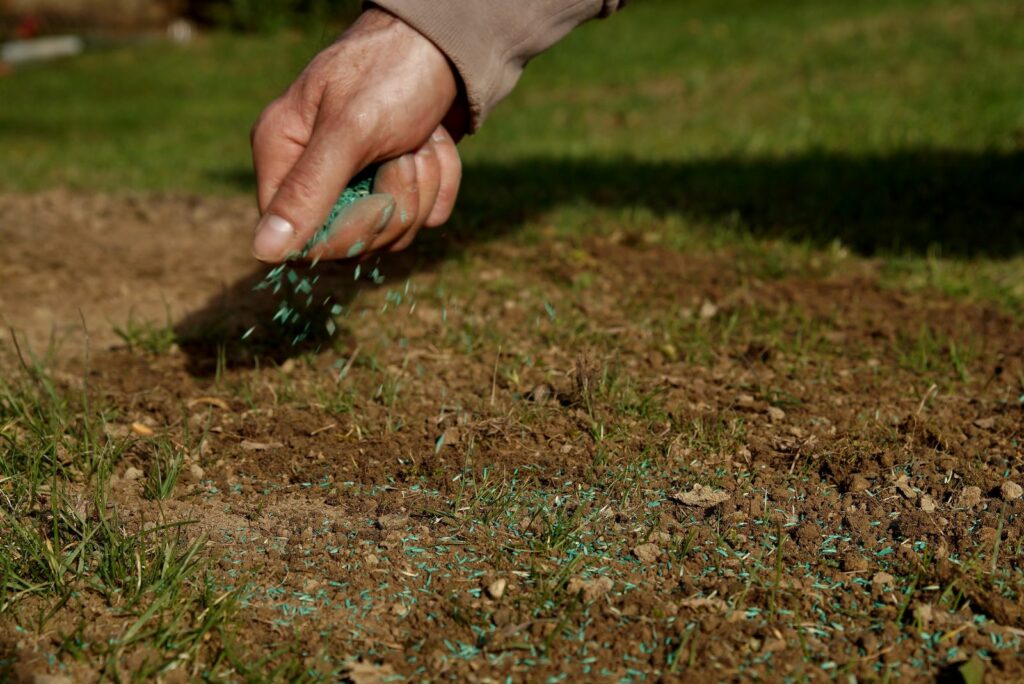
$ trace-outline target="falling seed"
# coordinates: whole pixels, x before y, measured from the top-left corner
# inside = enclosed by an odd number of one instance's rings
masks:
[[[551,303],[546,301],[544,304],[545,309],[550,320],[554,322],[557,318],[556,311]]]

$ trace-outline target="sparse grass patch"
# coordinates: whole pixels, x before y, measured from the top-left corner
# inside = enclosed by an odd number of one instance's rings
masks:
[[[133,315],[129,315],[128,319],[124,324],[113,327],[114,333],[128,346],[129,350],[154,355],[163,355],[168,353],[177,342],[177,338],[169,310],[165,322],[161,324],[146,320],[139,320]]]

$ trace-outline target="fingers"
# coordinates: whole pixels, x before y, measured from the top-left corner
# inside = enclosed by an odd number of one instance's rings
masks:
[[[415,238],[421,227],[438,227],[450,218],[460,186],[462,167],[455,143],[442,126],[414,153],[403,155],[380,166],[374,181],[374,194],[353,204],[334,221],[323,244],[314,246],[308,255],[310,259],[343,259],[385,249],[396,251],[406,248]],[[261,184],[261,194],[273,192],[260,223],[253,247],[254,255],[266,261],[280,261],[303,248],[329,213],[340,192],[339,181],[354,175],[354,164],[343,152],[344,145],[329,145],[323,140],[314,139],[275,190],[272,166]]]
[[[287,105],[279,100],[272,104],[263,112],[251,131],[251,142],[253,162],[257,183],[257,197],[260,213],[264,213],[283,182],[304,151],[306,142],[295,115],[287,110]]]
[[[376,193],[359,200],[344,209],[332,223],[328,231],[329,238],[324,242],[313,247],[308,256],[312,260],[343,259],[356,257],[365,252],[390,220],[395,211],[396,205],[395,199],[390,194]]]
[[[439,166],[440,185],[433,207],[426,219],[424,225],[429,228],[437,227],[448,221],[453,211],[460,187],[462,174],[462,163],[455,143],[444,126],[439,126],[432,135]]]
[[[417,171],[419,192],[419,211],[412,225],[404,231],[391,236],[382,234],[374,245],[374,249],[382,249],[386,248],[392,251],[400,251],[412,243],[421,228],[425,223],[434,206],[440,185],[440,166],[436,151],[436,146],[433,141],[429,141],[416,152],[414,159]]]
[[[419,214],[420,191],[414,155],[408,154],[382,164],[378,170],[373,183],[374,194],[363,200],[358,201],[340,215],[330,230],[325,245],[314,248],[309,255],[312,259],[350,258],[371,251],[381,235],[389,231],[391,236],[398,232],[403,232],[413,225]],[[370,199],[376,197],[388,198],[388,205],[368,203]],[[373,214],[372,207],[378,207],[381,213]]]
[[[339,127],[321,126],[283,180],[264,210],[252,246],[253,255],[258,259],[269,262],[279,262],[301,251],[328,215],[348,180],[358,171],[360,150],[324,131],[337,131]],[[269,192],[273,182],[269,176],[267,182]]]

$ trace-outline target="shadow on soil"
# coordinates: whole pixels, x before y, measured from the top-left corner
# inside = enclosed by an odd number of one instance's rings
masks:
[[[404,281],[413,271],[427,269],[478,242],[499,239],[556,206],[587,205],[616,209],[643,208],[660,215],[679,215],[692,220],[740,227],[752,235],[825,245],[837,239],[860,255],[888,252],[923,254],[938,246],[943,255],[1005,257],[1024,252],[1024,152],[997,153],[914,150],[882,156],[855,157],[826,153],[774,158],[726,158],[660,163],[631,160],[564,160],[540,157],[508,163],[467,164],[457,215],[444,231],[427,231],[410,252],[389,257],[383,270],[391,283]],[[250,364],[254,355],[280,359],[300,351],[286,339],[266,338],[259,348],[235,343],[249,326],[266,326],[277,307],[273,298],[251,291],[265,271],[259,268],[176,327],[197,375],[213,372],[218,356],[229,365]],[[348,304],[360,288],[375,285],[351,281],[352,265],[320,265],[318,272],[339,303]],[[251,172],[222,174],[215,180],[247,191],[255,185]]]

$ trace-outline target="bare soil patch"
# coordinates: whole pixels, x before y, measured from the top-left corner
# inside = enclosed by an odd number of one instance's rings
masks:
[[[249,290],[261,274],[246,254],[253,209],[240,200],[48,195],[0,197],[6,255],[0,270],[0,313],[37,348],[55,327],[64,339],[59,364],[65,383],[84,385],[117,410],[112,432],[126,434],[139,424],[193,446],[173,498],[158,503],[141,496],[150,453],[143,438],[126,456],[113,481],[111,499],[129,525],[188,520],[187,535],[205,535],[217,583],[238,593],[237,633],[215,636],[198,659],[167,673],[168,679],[200,676],[229,643],[260,655],[296,643],[306,668],[330,679],[496,681],[707,681],[833,677],[934,679],[978,658],[990,682],[1024,678],[1022,442],[1024,436],[1024,329],[994,307],[881,287],[872,261],[846,259],[770,279],[730,252],[683,254],[662,248],[654,235],[614,235],[569,241],[479,243],[464,251],[433,235],[410,254],[380,265],[388,284],[353,283],[350,265],[325,270],[325,282],[351,310],[336,341],[299,351],[265,337],[243,345],[239,332],[268,320],[273,304]],[[59,649],[63,635],[84,625],[83,641],[105,639],[123,627],[123,618],[86,590],[62,607],[44,631],[25,630],[28,606],[0,622],[0,653],[9,652],[15,677],[66,671],[85,682],[111,672]],[[181,342],[164,355],[128,350],[110,329],[129,315],[161,323],[167,309]],[[403,289],[407,278],[416,297],[394,306],[388,289]],[[90,359],[84,359],[83,318],[91,339]],[[126,668],[153,653],[125,653]]]

